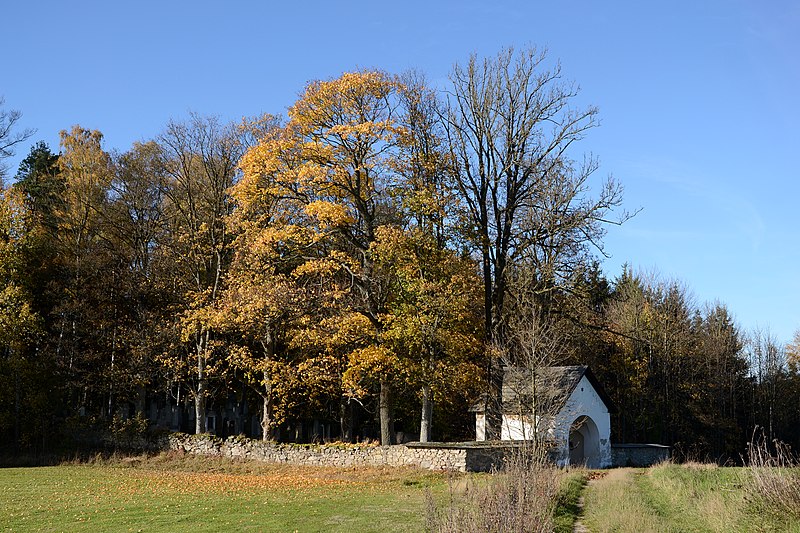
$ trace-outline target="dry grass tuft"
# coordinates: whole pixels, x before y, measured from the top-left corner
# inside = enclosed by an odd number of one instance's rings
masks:
[[[749,500],[778,515],[790,517],[794,520],[800,520],[800,463],[791,451],[788,446],[778,441],[773,442],[772,450],[764,437],[751,441],[748,449],[750,481],[747,487]]]
[[[715,463],[690,461],[682,464],[683,467],[690,470],[701,471],[715,470],[720,467]]]
[[[451,482],[449,499],[444,507],[440,507],[432,496],[428,494],[427,530],[440,533],[458,533],[466,531],[478,531],[490,533],[528,533],[549,532],[553,530],[553,512],[557,501],[561,472],[552,465],[532,454],[519,453],[510,460],[503,471],[486,478],[464,478],[458,483]]]

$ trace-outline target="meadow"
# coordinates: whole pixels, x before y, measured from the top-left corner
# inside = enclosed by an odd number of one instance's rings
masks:
[[[0,469],[0,522],[4,531],[212,531],[228,530],[247,531],[419,531],[423,529],[426,491],[441,492],[448,486],[447,476],[415,470],[381,468],[344,470],[331,468],[273,465],[208,458],[159,456],[152,458],[138,458],[44,467]]]
[[[754,485],[752,468],[724,468],[706,464],[660,465],[646,469],[621,468],[602,471],[575,469],[565,471],[543,466],[505,475],[436,473],[410,468],[330,468],[270,464],[174,454],[79,461],[53,466],[0,469],[0,529],[7,531],[296,531],[300,532],[485,531],[573,531],[573,522],[579,519],[579,531],[602,532],[800,532],[800,510],[776,512]],[[795,489],[800,472],[794,468],[780,472],[781,479],[791,479]],[[526,506],[521,520],[517,514]]]

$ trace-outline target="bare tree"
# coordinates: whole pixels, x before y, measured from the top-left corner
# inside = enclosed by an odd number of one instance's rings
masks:
[[[558,412],[563,393],[554,382],[551,368],[564,362],[570,355],[570,346],[555,322],[532,303],[519,311],[509,323],[504,347],[498,351],[504,370],[502,394],[505,414],[516,416],[520,424],[523,439],[533,444],[531,451],[543,454],[547,451],[545,440],[549,426]]]
[[[591,245],[599,247],[607,212],[621,203],[621,188],[608,179],[596,200],[585,200],[588,179],[597,168],[596,160],[590,157],[579,164],[570,159],[569,148],[597,124],[597,108],[573,109],[572,102],[578,91],[577,87],[562,80],[560,64],[546,69],[546,53],[531,48],[521,51],[503,50],[495,58],[480,60],[473,54],[466,66],[456,65],[451,75],[452,86],[445,115],[446,131],[458,189],[466,210],[468,232],[480,256],[484,285],[484,320],[487,345],[502,341],[504,308],[509,290],[509,267],[523,258],[539,269],[538,277],[552,281],[562,276],[581,249]],[[491,395],[500,395],[500,370],[494,357],[489,371]],[[499,420],[496,414],[486,419],[490,438],[496,437]]]
[[[749,336],[747,340],[747,350],[750,361],[750,367],[756,382],[754,387],[753,410],[756,421],[761,423],[766,429],[768,440],[773,441],[776,437],[775,425],[776,411],[776,406],[781,378],[787,367],[787,360],[785,347],[780,345],[775,336],[767,329],[756,328]]]
[[[27,129],[16,132],[13,131],[16,124],[22,116],[21,112],[17,110],[6,110],[2,108],[6,100],[0,95],[0,186],[3,186],[3,180],[8,170],[4,160],[14,155],[14,147],[32,136],[36,131],[32,129]]]

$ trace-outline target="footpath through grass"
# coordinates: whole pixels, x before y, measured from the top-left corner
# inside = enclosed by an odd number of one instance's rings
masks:
[[[591,532],[727,532],[740,532],[779,531],[800,532],[800,524],[794,523],[783,517],[760,512],[746,496],[747,470],[738,468],[723,468],[710,465],[662,465],[646,469],[615,469],[589,485],[584,494],[585,501],[583,523]]]
[[[4,531],[275,531],[349,531],[423,531],[425,490],[444,491],[447,485],[447,476],[406,469],[342,469],[269,465],[189,457],[175,460],[149,459],[141,461],[120,461],[110,464],[0,469],[0,524]]]

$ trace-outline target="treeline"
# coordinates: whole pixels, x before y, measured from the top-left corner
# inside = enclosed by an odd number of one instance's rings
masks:
[[[502,364],[590,364],[620,409],[612,432],[617,441],[651,441],[675,445],[680,454],[735,459],[757,424],[773,437],[798,442],[797,411],[786,402],[800,382],[796,368],[786,364],[785,351],[765,334],[745,339],[722,304],[697,307],[683,286],[626,270],[614,280],[607,279],[596,262],[607,223],[623,223],[621,188],[610,179],[595,179],[596,160],[575,153],[575,146],[596,123],[596,108],[575,108],[576,89],[536,50],[509,51],[454,67],[449,89],[437,94],[418,73],[396,76],[377,71],[349,72],[333,80],[311,82],[285,117],[265,116],[228,124],[200,115],[169,123],[160,135],[119,154],[104,150],[101,133],[77,126],[62,132],[58,154],[44,143],[35,145],[0,198],[0,436],[8,450],[47,451],[91,429],[125,427],[125,421],[170,410],[170,424],[194,432],[243,433],[284,440],[378,438],[385,443],[396,441],[398,429],[421,440],[471,439],[475,428],[466,411],[482,392],[496,390]],[[259,428],[242,422],[245,410],[258,414]],[[7,136],[14,121],[3,115],[0,125]]]

